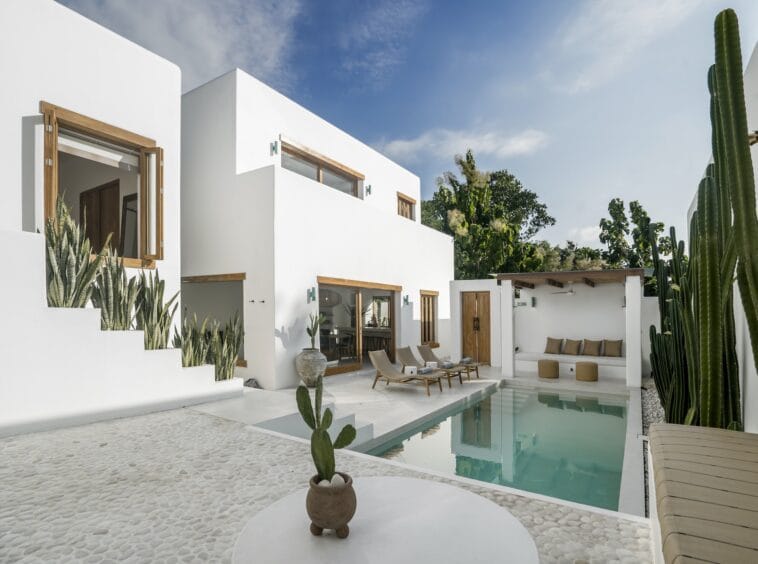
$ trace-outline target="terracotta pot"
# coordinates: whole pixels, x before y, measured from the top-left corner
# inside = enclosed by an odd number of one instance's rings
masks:
[[[345,484],[341,486],[332,486],[326,487],[318,486],[318,476],[313,476],[309,483],[310,487],[306,500],[306,510],[311,521],[310,530],[313,535],[321,535],[324,529],[334,529],[338,538],[346,538],[349,533],[348,524],[356,512],[357,502],[352,479],[348,474],[337,472],[345,479]]]
[[[296,369],[302,381],[307,387],[311,388],[315,387],[319,376],[323,376],[327,366],[327,357],[317,349],[312,348],[308,348],[302,350],[295,358]]]

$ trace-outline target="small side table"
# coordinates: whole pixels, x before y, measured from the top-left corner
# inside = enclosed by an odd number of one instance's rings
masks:
[[[538,554],[532,537],[521,523],[504,508],[472,492],[440,482],[404,477],[371,477],[354,479],[358,510],[350,524],[350,537],[339,540],[331,530],[318,537],[311,535],[305,507],[306,488],[277,501],[252,517],[243,528],[235,544],[232,561],[237,564],[262,563],[316,563],[417,564],[424,561],[439,564],[470,562],[510,562],[522,564],[539,563]]]

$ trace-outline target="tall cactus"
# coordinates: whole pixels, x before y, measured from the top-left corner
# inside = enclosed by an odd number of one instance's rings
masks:
[[[715,66],[714,70],[715,94],[718,108],[716,121],[720,156],[722,174],[727,185],[733,217],[734,242],[738,259],[737,280],[745,312],[751,340],[754,363],[758,369],[758,244],[758,217],[756,213],[755,182],[749,144],[743,80],[743,72],[738,21],[734,10],[728,9],[719,13],[715,22]]]
[[[718,197],[716,183],[712,177],[707,176],[701,181],[698,193],[698,210],[700,215],[698,221],[698,309],[700,317],[698,321],[699,341],[700,389],[699,415],[702,426],[723,427],[724,380],[723,349],[723,325],[720,287],[719,220]]]
[[[297,388],[296,398],[299,411],[305,422],[312,431],[311,442],[311,454],[320,480],[331,480],[335,472],[335,461],[334,450],[347,447],[352,443],[356,436],[356,431],[354,427],[348,424],[342,429],[333,444],[328,430],[332,423],[333,415],[329,407],[322,414],[323,382],[323,376],[319,376],[317,382],[315,390],[315,408],[312,404],[308,388],[302,385]]]

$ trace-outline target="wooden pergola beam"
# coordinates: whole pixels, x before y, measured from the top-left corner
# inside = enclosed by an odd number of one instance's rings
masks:
[[[586,278],[582,278],[582,282],[588,286],[593,287],[594,289],[595,285],[596,285],[594,281],[590,279],[585,277]]]
[[[559,288],[563,288],[564,284],[556,280],[549,278],[547,280],[546,278],[546,283],[550,286],[556,287]]]
[[[520,281],[516,280],[518,281],[514,281],[514,287],[518,289],[534,289],[535,285],[531,283]]]

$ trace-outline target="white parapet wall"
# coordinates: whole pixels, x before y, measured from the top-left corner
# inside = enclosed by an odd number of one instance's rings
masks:
[[[100,310],[92,308],[73,309],[47,307],[45,289],[44,238],[40,234],[0,231],[0,253],[14,268],[4,273],[0,304],[4,322],[0,328],[0,435],[5,435],[177,407],[237,395],[242,392],[242,381],[238,378],[223,382],[215,382],[213,366],[182,369],[180,351],[175,349],[145,351],[142,331],[100,331]]]

